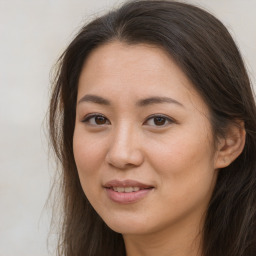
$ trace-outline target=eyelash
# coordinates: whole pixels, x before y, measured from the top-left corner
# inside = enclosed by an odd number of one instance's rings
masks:
[[[144,125],[159,127],[164,127],[168,124],[176,123],[175,122],[175,120],[165,115],[159,114],[156,114],[149,116],[143,124]],[[82,121],[83,123],[87,123],[90,125],[99,126],[108,125],[112,124],[110,122],[104,115],[100,114],[89,114],[85,116],[85,117]],[[154,123],[155,124],[153,125],[147,124],[150,120],[154,120],[152,121],[155,122],[156,121],[156,118],[161,119],[157,121],[165,121],[163,125],[157,125]],[[96,123],[95,118],[103,118],[103,121],[105,121],[105,123],[99,124]],[[93,124],[89,122],[94,118],[94,122]]]
[[[165,115],[159,114],[155,114],[150,116],[149,116],[143,124],[147,124],[146,123],[150,121],[148,120],[153,120],[153,122],[157,120],[154,119],[159,118],[164,120],[161,120],[165,122],[164,123],[163,125],[156,125],[154,122],[154,125],[148,125],[150,126],[161,127],[165,127],[167,124],[171,124],[176,122],[171,118]]]
[[[94,120],[94,124],[90,124],[90,120],[92,120],[92,119],[97,117],[102,118],[108,122],[109,125],[110,123],[110,122],[104,115],[100,114],[89,114],[87,115],[86,115],[84,119],[82,121],[83,123],[87,123],[91,125],[99,126],[106,125],[104,124],[97,124]]]

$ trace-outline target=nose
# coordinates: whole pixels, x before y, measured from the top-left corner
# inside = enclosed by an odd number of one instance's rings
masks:
[[[126,127],[121,127],[118,129],[114,130],[110,140],[109,147],[106,157],[107,162],[112,166],[119,169],[127,169],[137,167],[142,164],[144,160],[144,156],[141,148],[139,134],[134,131],[134,129]]]

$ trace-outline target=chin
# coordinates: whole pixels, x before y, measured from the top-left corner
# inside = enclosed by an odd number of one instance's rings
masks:
[[[118,233],[125,234],[136,234],[138,235],[148,233],[150,228],[148,224],[145,220],[140,220],[134,217],[133,219],[125,218],[117,218],[119,217],[111,219],[105,220],[104,220],[107,226],[114,231]]]

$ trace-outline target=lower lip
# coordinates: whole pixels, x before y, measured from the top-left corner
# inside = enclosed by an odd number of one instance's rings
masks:
[[[134,192],[123,193],[121,192],[117,192],[109,188],[105,188],[106,191],[109,198],[113,201],[117,203],[124,204],[129,204],[134,203],[146,197],[153,189],[144,189]]]

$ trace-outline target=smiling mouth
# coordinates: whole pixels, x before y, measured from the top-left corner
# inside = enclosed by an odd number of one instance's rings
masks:
[[[116,192],[122,193],[126,193],[137,192],[141,190],[150,189],[154,188],[153,186],[146,184],[133,180],[122,180],[124,181],[116,180],[112,180],[108,182],[103,186],[103,187],[107,189],[110,189]]]
[[[148,188],[132,187],[109,187],[109,189],[111,189],[116,192],[123,193],[128,193],[135,192],[146,189],[150,189],[150,187]]]
[[[110,199],[114,202],[120,204],[128,204],[135,203],[141,200],[149,195],[151,191],[153,191],[155,187],[152,186],[147,184],[144,184],[140,182],[133,180],[122,180],[124,181],[117,180],[113,180],[108,182],[103,186],[109,199]]]

